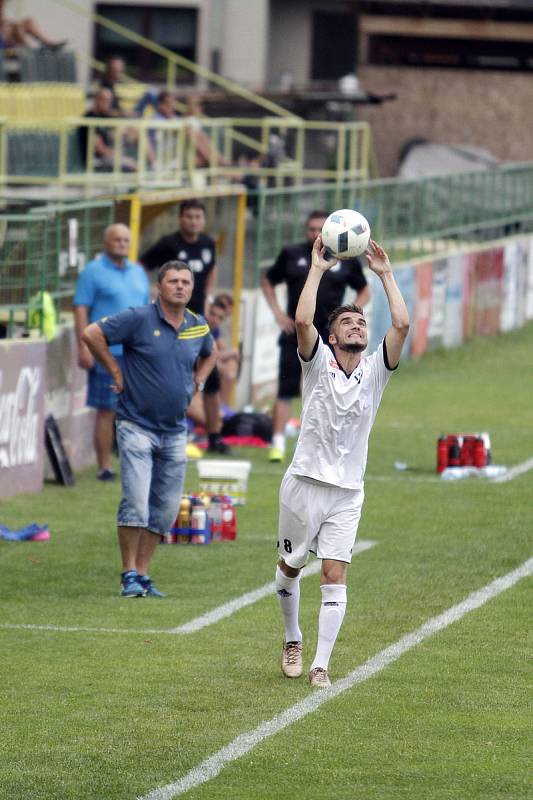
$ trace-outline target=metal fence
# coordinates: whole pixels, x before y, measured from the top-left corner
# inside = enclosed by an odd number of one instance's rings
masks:
[[[256,271],[271,264],[281,247],[304,238],[305,219],[311,210],[318,209],[329,211],[339,208],[355,208],[366,216],[371,226],[373,238],[382,242],[394,260],[418,257],[448,250],[457,242],[476,242],[499,238],[514,233],[533,230],[533,163],[504,166],[481,172],[465,173],[411,180],[389,179],[343,184],[318,184],[280,189],[271,187],[251,195],[249,200],[255,213],[248,225],[247,244],[247,263],[254,262]]]
[[[374,175],[375,166],[370,127],[364,122],[303,121],[298,118],[178,118],[173,120],[66,117],[60,119],[35,115],[31,118],[0,117],[0,185],[56,185],[120,191],[225,185],[236,181],[261,188],[271,185],[301,184],[307,180],[329,180],[338,182],[368,179]],[[109,153],[105,156],[96,154],[98,140],[105,132]]]
[[[48,292],[59,311],[62,298],[68,298],[72,296],[78,275],[85,263],[101,250],[104,228],[114,220],[114,203],[110,201],[92,201],[87,202],[35,208],[24,214],[0,214],[0,319],[4,335],[12,336],[18,327],[22,331],[28,328],[28,316],[31,308],[39,308],[42,303],[42,292]]]

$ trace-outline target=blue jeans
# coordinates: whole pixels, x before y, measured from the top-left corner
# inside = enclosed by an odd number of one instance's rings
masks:
[[[176,518],[184,483],[186,460],[186,430],[178,434],[159,434],[143,428],[128,420],[117,420],[116,429],[121,468],[122,496],[118,509],[117,522],[119,526],[144,528],[159,534],[167,533]]]

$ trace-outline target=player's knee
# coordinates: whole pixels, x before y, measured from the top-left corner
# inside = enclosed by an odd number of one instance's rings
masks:
[[[347,565],[344,562],[323,560],[321,572],[321,584],[346,584]]]
[[[293,568],[286,564],[284,560],[280,558],[277,563],[279,569],[283,575],[289,578],[294,578],[299,576],[301,569],[299,568]]]
[[[275,581],[276,593],[281,598],[285,598],[293,596],[295,593],[299,597],[299,587],[300,575],[293,576],[289,576],[282,572],[278,563],[276,570]]]

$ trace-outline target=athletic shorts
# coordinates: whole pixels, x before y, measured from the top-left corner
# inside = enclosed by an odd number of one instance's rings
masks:
[[[345,489],[326,484],[322,484],[286,473],[282,481],[280,489],[279,532],[278,551],[279,556],[288,566],[298,569],[305,565],[309,552],[313,552],[319,559],[328,559],[350,563],[354,546],[364,498],[364,490]]]
[[[300,396],[301,388],[301,377],[302,373],[301,366],[297,353],[297,343],[296,334],[288,334],[282,333],[279,339],[280,354],[279,359],[278,384],[278,398],[283,399],[289,399]]]
[[[100,364],[96,363],[94,367],[88,371],[88,381],[87,404],[90,407],[108,410],[115,410],[118,402],[118,395],[113,391],[111,387],[114,381],[110,373]],[[122,356],[117,356],[116,360],[122,369]]]

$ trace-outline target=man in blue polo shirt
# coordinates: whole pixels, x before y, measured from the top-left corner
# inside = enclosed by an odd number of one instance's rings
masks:
[[[98,479],[106,481],[112,480],[116,477],[111,469],[111,456],[117,395],[112,391],[108,373],[94,358],[82,340],[82,334],[87,325],[105,316],[110,316],[130,307],[145,305],[150,299],[149,283],[145,270],[140,266],[129,261],[130,233],[126,225],[114,224],[107,227],[104,234],[103,253],[88,263],[79,277],[73,302],[78,348],[78,362],[80,367],[88,370],[88,389],[87,404],[96,409],[94,441],[98,467]],[[122,345],[112,347],[112,354],[119,360],[122,356]]]
[[[183,262],[173,261],[163,265],[158,272],[158,298],[156,302],[139,308],[132,308],[92,324],[83,332],[83,340],[92,354],[111,374],[118,397],[117,412],[117,439],[121,463],[122,495],[117,516],[119,545],[122,557],[121,592],[123,597],[164,596],[153,584],[148,574],[148,566],[161,535],[168,532],[176,515],[184,483],[186,436],[185,413],[195,389],[201,391],[218,357],[205,319],[186,308],[193,292],[194,278],[190,267]],[[110,345],[123,344],[123,362],[122,367],[111,352]]]

